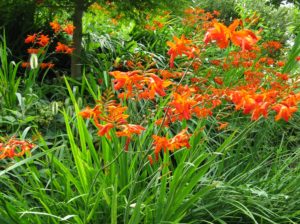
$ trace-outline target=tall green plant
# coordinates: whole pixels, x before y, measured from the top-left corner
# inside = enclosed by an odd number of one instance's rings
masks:
[[[18,92],[21,79],[20,77],[17,77],[18,68],[20,63],[10,62],[9,63],[8,55],[8,51],[5,38],[5,33],[2,38],[0,40],[0,61],[1,65],[0,70],[0,84],[1,86],[0,91],[1,97],[3,100],[4,106],[12,109],[16,107],[17,105],[17,92]]]

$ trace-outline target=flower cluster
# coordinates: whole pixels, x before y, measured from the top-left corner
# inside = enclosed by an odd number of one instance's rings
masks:
[[[188,26],[194,27],[197,32],[202,31],[200,30],[206,29],[211,25],[211,21],[220,15],[220,12],[216,10],[215,10],[212,12],[207,12],[203,9],[196,7],[194,8],[189,8],[184,11],[185,15],[185,16],[182,21],[183,25]]]
[[[134,134],[140,134],[145,128],[139,125],[131,124],[128,123],[127,119],[130,115],[124,114],[128,107],[124,107],[114,101],[109,102],[111,103],[105,104],[98,104],[93,108],[87,107],[79,113],[81,117],[89,119],[93,119],[95,125],[98,129],[98,136],[106,136],[109,140],[111,137],[109,132],[112,128],[118,130],[115,132],[118,137],[122,137],[123,136],[127,138],[127,145]]]
[[[255,32],[243,27],[257,24],[259,17],[255,15],[242,21],[238,19],[228,26],[215,19],[219,12],[207,12],[198,8],[185,10],[186,18],[182,21],[195,29],[187,35],[192,38],[174,36],[172,41],[167,41],[170,69],[159,69],[150,54],[148,61],[134,56],[127,59],[123,64],[117,59],[114,64],[115,70],[109,73],[113,78],[113,85],[122,103],[131,100],[150,100],[146,107],[144,116],[150,116],[155,124],[159,131],[168,132],[165,136],[154,132],[152,136],[155,160],[158,160],[161,152],[174,151],[184,147],[189,148],[189,135],[186,128],[169,139],[168,126],[172,128],[199,119],[205,119],[216,114],[216,130],[220,131],[230,127],[230,121],[226,119],[238,111],[250,116],[251,120],[256,120],[273,116],[275,121],[283,120],[288,122],[297,110],[300,101],[299,84],[299,79],[294,79],[282,69],[286,64],[286,60],[279,58],[281,46],[280,42],[272,41],[260,43],[259,31]],[[80,113],[83,117],[92,118],[98,129],[98,135],[111,138],[109,132],[114,129],[117,136],[127,136],[127,147],[132,134],[140,134],[145,128],[138,125],[128,124],[127,120],[128,116],[125,112],[127,107],[114,103],[106,106],[99,104],[93,108],[88,107]],[[218,48],[227,48],[231,43],[237,47],[229,49],[226,55],[220,54],[220,50],[216,50],[214,45],[207,45],[211,42],[215,42]],[[181,59],[182,63],[175,68],[175,59],[180,56],[187,56]],[[148,158],[151,165],[154,159],[150,154]],[[159,114],[154,112],[159,108]],[[299,56],[294,59],[299,61]]]
[[[73,33],[75,29],[75,27],[71,24],[66,24],[64,28],[62,28],[60,24],[56,21],[52,21],[54,22],[50,22],[50,25],[54,32],[55,33],[64,32],[69,35],[73,35]]]
[[[61,33],[64,33],[69,35],[73,35],[74,29],[75,31],[75,26],[74,26],[71,24],[67,24],[64,26],[63,26],[56,21],[52,21],[54,22],[50,22],[50,25],[54,33],[57,35]],[[57,42],[57,44],[55,50],[58,53],[72,54],[74,48],[72,48],[67,45],[60,43],[62,42]]]
[[[168,55],[170,55],[170,67],[173,68],[174,66],[174,61],[177,56],[182,56],[184,53],[189,59],[192,58],[193,58],[200,53],[200,50],[192,44],[192,41],[188,39],[187,40],[183,34],[180,39],[175,36],[173,37],[174,41],[175,42],[168,41],[167,44],[170,48],[168,51]]]
[[[72,54],[72,53],[74,49],[75,48],[72,48],[66,45],[61,43],[62,42],[58,42],[56,47],[55,50],[58,54],[59,53]]]
[[[253,32],[251,30],[245,29],[237,31],[236,30],[238,26],[242,24],[241,20],[236,19],[229,27],[221,23],[217,22],[213,22],[213,27],[208,29],[206,33],[204,38],[204,42],[207,44],[212,41],[216,41],[217,45],[221,48],[226,48],[229,44],[229,39],[235,45],[241,47],[243,51],[247,50],[251,50],[253,46],[254,45],[258,42],[260,38]]]
[[[187,133],[187,129],[184,129],[172,138],[168,139],[167,137],[162,137],[155,135],[152,136],[154,140],[153,147],[154,145],[154,152],[156,160],[158,160],[159,156],[159,154],[163,149],[165,153],[167,150],[172,151],[174,151],[184,147],[189,148],[190,146],[189,142],[190,134]],[[149,159],[150,161],[152,160],[150,159]]]
[[[27,44],[32,44],[30,45],[32,46],[27,49],[28,54],[32,55],[33,54],[37,55],[40,54],[44,54],[49,46],[53,41],[56,36],[62,33],[64,33],[72,36],[75,28],[72,24],[68,24],[63,27],[56,21],[54,21],[49,23],[55,35],[51,37],[47,35],[40,33],[35,33],[31,35],[28,35],[24,42]],[[70,47],[67,45],[60,43],[62,42],[57,42],[55,49],[56,53],[72,54],[74,48]],[[54,63],[48,62],[50,63],[40,63],[39,65],[41,69],[53,68],[54,67]],[[24,62],[20,65],[24,68],[32,68],[28,62]]]
[[[164,28],[165,26],[166,21],[169,17],[170,12],[166,11],[164,11],[162,15],[156,16],[154,17],[149,14],[146,17],[147,21],[148,21],[146,25],[145,24],[145,29],[148,30],[154,31],[157,30]]]
[[[211,115],[214,108],[215,108],[221,104],[221,100],[216,98],[213,94],[201,94],[197,93],[197,89],[192,87],[184,86],[179,86],[175,92],[173,92],[171,100],[168,105],[169,106],[165,108],[166,118],[161,118],[156,121],[156,124],[159,125],[163,124],[164,126],[168,126],[176,121],[189,120],[194,116],[201,118],[205,118]]]
[[[36,145],[24,140],[18,140],[14,138],[10,138],[6,143],[0,143],[0,159],[10,158],[23,156],[25,153],[29,151],[36,146]]]
[[[124,92],[120,93],[118,97],[121,98],[128,98],[137,97],[140,99],[154,99],[156,94],[160,96],[166,96],[164,89],[173,83],[171,81],[163,80],[154,73],[157,70],[149,70],[145,71],[139,70],[135,70],[127,72],[115,71],[108,73],[114,77],[114,86],[115,90],[120,91],[122,88]]]
[[[50,69],[54,67],[55,65],[52,63],[42,63],[44,62],[40,63],[40,67],[41,69],[45,69],[49,68]],[[22,62],[21,65],[22,68],[29,68],[31,67],[29,62]]]
[[[33,44],[35,43],[40,46],[43,47],[47,46],[49,43],[50,37],[49,39],[48,35],[40,34],[34,34],[32,35],[28,35],[24,42],[27,44],[33,43]]]
[[[274,105],[272,108],[277,114],[275,118],[276,121],[280,119],[285,119],[283,120],[288,121],[293,114],[294,113],[298,110],[298,105],[300,101],[300,93],[296,94],[290,94],[287,98],[280,102]]]
[[[276,53],[278,51],[282,48],[282,44],[280,42],[276,41],[269,41],[262,43],[262,47],[268,51],[269,51],[270,54]]]
[[[28,35],[24,42],[27,44],[31,44],[32,45],[31,47],[27,49],[27,51],[31,56],[33,55],[44,54],[45,52],[45,48],[47,48],[48,47],[50,43],[50,39],[48,35],[45,35],[41,33],[34,33],[36,34]],[[28,62],[22,62],[21,67],[26,68],[34,68],[36,67],[38,62],[37,57],[34,56],[35,59],[36,57],[36,66],[32,67],[33,65]],[[54,64],[50,62],[48,63],[40,63],[39,65],[41,69],[52,68],[54,67]]]

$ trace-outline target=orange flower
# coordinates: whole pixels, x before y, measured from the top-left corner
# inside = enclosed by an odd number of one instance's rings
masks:
[[[212,115],[212,109],[210,108],[205,108],[195,107],[193,111],[197,116],[201,118],[205,118]]]
[[[166,70],[159,70],[159,74],[163,77],[164,80],[174,78],[174,79],[181,78],[183,76],[183,72],[179,72],[171,71],[173,72]]]
[[[145,27],[146,30],[150,30],[153,31],[157,29],[155,27],[148,24],[146,24]]]
[[[136,70],[131,72],[125,72],[115,71],[108,73],[111,75],[115,78],[114,82],[114,86],[115,90],[118,90],[122,88],[127,89],[129,93],[127,94],[131,95],[133,86],[133,84],[137,84],[143,80],[143,78],[140,74],[140,71]]]
[[[235,109],[237,110],[244,109],[244,113],[247,114],[251,112],[255,107],[256,103],[255,100],[250,93],[249,93],[245,90],[241,90],[243,91],[235,91],[231,96],[232,100],[235,105]]]
[[[72,53],[74,49],[75,48],[71,48],[66,45],[61,43],[62,42],[58,42],[56,48],[56,50],[55,51],[59,53],[61,53],[72,54]]]
[[[24,42],[27,44],[32,43],[34,43],[36,39],[37,34],[32,34],[34,35],[28,35]]]
[[[250,67],[254,64],[253,63],[252,61],[244,61],[243,63],[242,61],[242,66],[245,68],[249,68]]]
[[[65,50],[67,46],[59,42],[58,41],[56,48],[56,52],[65,52]]]
[[[154,152],[156,160],[158,160],[160,151],[163,150],[166,152],[167,148],[168,150],[169,145],[169,141],[166,137],[162,137],[155,135],[152,136],[152,137],[154,140],[153,147],[154,145]]]
[[[267,61],[268,66],[269,65],[273,65],[274,64],[274,60],[272,58],[268,58]]]
[[[129,59],[126,63],[126,66],[129,68],[133,68],[134,66],[134,62],[130,60]]]
[[[68,48],[65,49],[65,53],[68,54],[72,54],[75,48],[66,47]]]
[[[190,146],[189,142],[190,134],[187,133],[187,129],[184,129],[179,133],[173,137],[174,138],[169,139],[165,137],[161,137],[156,135],[151,136],[154,140],[153,147],[154,145],[154,152],[156,159],[157,160],[158,160],[160,151],[163,150],[166,152],[166,150],[173,151],[184,147],[189,148]]]
[[[227,122],[218,122],[219,125],[218,130],[224,130],[222,129],[228,128],[226,127],[230,124]]]
[[[151,166],[152,166],[154,162],[152,156],[151,155],[147,155],[149,156],[147,157]]]
[[[256,120],[261,116],[267,117],[269,112],[270,106],[274,104],[278,95],[278,91],[272,90],[267,90],[261,89],[261,93],[256,93],[255,91],[249,90],[249,91],[242,89],[244,90],[231,91],[227,92],[228,96],[230,97],[232,101],[235,105],[237,110],[243,109],[243,113],[246,114],[252,114],[251,118],[252,120]],[[292,96],[290,98],[282,102],[283,103],[291,105],[293,104],[287,102],[293,102],[297,100],[295,99],[292,100]]]
[[[75,26],[74,26],[71,24],[67,24],[65,28],[64,27],[64,32],[65,32],[70,35],[73,35],[74,29],[75,31]]]
[[[134,96],[133,94],[133,90],[134,86],[137,86],[138,88],[142,88],[141,84],[144,78],[143,77],[141,74],[141,71],[136,70],[131,72],[125,72],[115,71],[108,73],[111,75],[115,78],[113,81],[115,90],[119,90],[122,88],[127,91],[120,96],[119,94],[119,98],[123,97],[126,98]]]
[[[116,104],[115,101],[111,101],[111,102],[103,105],[101,104],[96,105],[94,108],[87,107],[79,113],[82,117],[87,118],[93,118],[95,124],[98,129],[98,136],[105,136],[110,139],[109,131],[113,128],[117,129],[116,135],[119,137],[123,136],[128,137],[125,146],[125,150],[127,150],[130,142],[131,134],[139,134],[146,129],[139,125],[129,124],[128,125],[127,118],[130,116],[124,113],[127,109],[127,107],[123,107],[119,104]],[[107,123],[105,124],[100,124],[100,121]]]
[[[102,115],[101,108],[99,105],[97,105],[93,108],[91,108],[88,106],[83,110],[79,113],[79,115],[86,119],[93,118],[94,121],[97,126],[99,123],[98,118],[101,113]]]
[[[117,25],[118,25],[118,20],[116,18],[112,18],[111,20],[112,24]]]
[[[215,16],[219,16],[220,14],[220,12],[216,10],[214,10],[213,13]]]
[[[148,81],[149,97],[151,99],[153,99],[156,93],[161,96],[165,96],[166,94],[164,90],[167,87],[173,83],[170,81],[160,79],[157,75],[153,74],[150,74],[148,78],[146,80]]]
[[[214,27],[209,29],[208,30],[205,35],[204,40],[203,40],[206,44],[212,41],[216,41],[217,45],[222,49],[227,47],[230,39],[234,45],[242,47],[242,51],[252,49],[252,47],[259,39],[252,31],[245,29],[246,30],[235,31],[237,27],[241,24],[241,20],[234,20],[232,24],[228,27],[221,23],[215,22],[213,24]]]
[[[264,63],[266,63],[267,59],[266,57],[263,57],[259,59],[259,62]]]
[[[263,43],[262,46],[265,50],[266,49],[272,53],[275,51],[278,51],[282,46],[282,44],[280,42],[276,41],[270,41]]]
[[[26,62],[22,62],[21,65],[22,68],[30,68],[30,63]]]
[[[54,64],[52,63],[41,63],[40,65],[41,69],[44,69],[49,68],[49,69],[54,67]]]
[[[169,150],[171,151],[175,151],[173,150],[179,149],[183,147],[190,148],[189,140],[190,138],[190,134],[187,133],[187,129],[185,129],[183,130],[172,138],[169,142],[170,147]]]
[[[54,33],[58,33],[59,32],[61,28],[60,24],[56,21],[52,21],[54,22],[50,22],[50,25],[54,32]]]
[[[47,45],[48,44],[50,39],[49,39],[48,35],[44,35],[42,34],[36,39],[38,40],[38,44],[43,47]]]
[[[277,114],[275,118],[276,122],[277,121],[281,119],[284,119],[286,121],[290,120],[289,119],[292,115],[294,113],[297,111],[297,107],[295,106],[289,106],[282,104],[277,104],[271,108],[273,109],[273,110],[277,112]]]
[[[201,63],[202,62],[196,61],[192,63],[192,68],[193,66],[194,71],[198,71],[201,65]]]
[[[164,27],[164,24],[159,21],[154,20],[153,23],[160,29]]]
[[[260,38],[257,37],[252,31],[248,30],[242,30],[240,31],[236,31],[232,32],[231,39],[231,40],[233,44],[242,48],[242,51],[249,50],[251,50],[253,45],[254,45],[258,42]]]
[[[219,60],[210,60],[210,63],[214,65],[218,65],[216,66],[220,65],[221,61]]]
[[[276,73],[276,76],[282,80],[285,81],[287,81],[289,78],[288,74],[286,74]]]
[[[165,117],[167,118],[161,118],[156,121],[155,120],[155,124],[160,126],[161,125],[165,127],[169,127],[169,124],[173,122],[173,119],[170,118],[170,116]]]
[[[45,53],[42,49],[38,48],[39,49],[35,48],[31,48],[27,49],[27,52],[30,54],[36,54],[43,53],[41,54]]]
[[[99,124],[97,125],[98,129],[98,133],[96,133],[100,136],[105,136],[109,139],[111,139],[110,135],[109,134],[110,128],[111,130],[114,126],[113,124],[109,123],[108,123],[104,125]]]
[[[18,140],[14,138],[12,138],[6,143],[0,143],[0,159],[3,159],[7,157],[10,158],[15,157],[19,157],[25,154],[25,152],[29,151],[36,146],[36,145],[24,140]]]
[[[191,93],[189,90],[185,92],[180,94],[176,93],[173,93],[173,98],[175,98],[171,101],[169,105],[173,106],[175,110],[175,114],[176,113],[180,114],[178,116],[179,120],[186,119],[186,120],[190,119],[193,111],[192,110],[193,108],[197,103],[198,102],[191,98]]]
[[[205,35],[203,42],[206,44],[214,40],[216,41],[218,46],[222,49],[227,47],[229,43],[230,31],[226,26],[220,23],[216,22],[214,22],[213,25],[215,27],[208,29],[208,30]]]
[[[145,130],[145,128],[139,125],[129,124],[124,124],[126,125],[121,125],[118,127],[122,129],[122,131],[117,131],[116,134],[118,137],[123,136],[127,136],[125,137],[131,138],[131,135],[134,134],[140,134],[141,132],[141,131]]]
[[[102,112],[98,111],[98,107],[96,107],[92,109],[88,106],[78,114],[80,115],[84,118],[91,118],[98,115],[98,114]]]
[[[127,109],[127,107],[123,107],[119,104],[120,105],[111,105],[107,106],[107,116],[99,116],[100,119],[107,122],[114,123],[118,125],[126,124],[127,122],[127,120],[126,119],[130,116],[124,113]]]
[[[300,100],[300,93],[296,93],[298,94],[290,94],[286,99],[279,103],[273,106],[272,109],[277,112],[277,114],[275,118],[276,121],[282,119],[283,119],[286,121],[288,121],[291,116],[298,110],[297,105]]]
[[[156,93],[161,96],[166,96],[164,89],[173,83],[167,80],[163,80],[153,73],[156,69],[152,70],[148,70],[144,72],[140,70],[136,70],[127,72],[114,71],[109,73],[111,75],[115,78],[113,82],[114,82],[114,88],[117,90],[123,89],[126,90],[117,97],[121,98],[128,98],[137,96],[140,98],[149,99],[153,99]]]
[[[220,77],[215,77],[214,80],[214,82],[218,84],[219,85],[223,85],[223,79]]]
[[[268,115],[268,111],[270,103],[268,102],[260,102],[262,103],[257,103],[257,104],[253,110],[252,113],[251,120],[256,120],[262,116],[264,116],[266,118]]]
[[[186,39],[184,35],[182,35],[180,39],[175,36],[173,38],[175,42],[175,43],[168,41],[167,44],[170,48],[168,52],[168,55],[170,55],[170,67],[173,68],[174,66],[174,61],[177,56],[180,55],[180,56],[184,54],[188,56],[190,58],[194,57],[195,55],[199,53],[199,49],[189,45],[193,42],[190,40]]]

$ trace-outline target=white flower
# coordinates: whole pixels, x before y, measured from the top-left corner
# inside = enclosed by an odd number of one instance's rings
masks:
[[[34,69],[38,67],[38,58],[36,54],[31,54],[30,59],[30,65],[31,69]]]

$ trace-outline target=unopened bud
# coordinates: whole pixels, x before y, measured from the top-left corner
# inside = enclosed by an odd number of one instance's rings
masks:
[[[34,69],[38,67],[38,58],[36,54],[31,54],[30,59],[30,65],[31,69]]]

